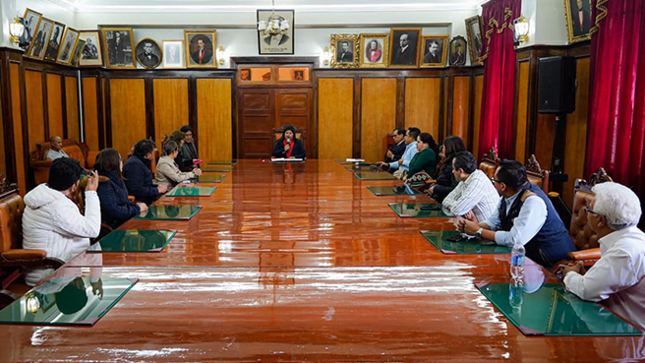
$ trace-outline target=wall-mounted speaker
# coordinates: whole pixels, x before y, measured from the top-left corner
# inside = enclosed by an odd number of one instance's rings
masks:
[[[547,57],[538,59],[538,112],[549,114],[565,114],[573,112],[575,108],[576,90],[577,86],[576,77],[576,60],[572,57]]]

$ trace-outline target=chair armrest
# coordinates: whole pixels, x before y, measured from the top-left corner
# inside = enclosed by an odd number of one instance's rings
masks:
[[[600,248],[592,248],[594,249],[580,250],[582,251],[569,252],[567,255],[568,258],[574,261],[592,260],[596,260],[600,259],[601,255]]]
[[[47,160],[43,160],[33,161],[30,162],[30,167],[35,169],[42,168],[50,168],[52,164],[52,160],[48,159]]]
[[[43,266],[57,268],[63,265],[65,261],[55,258],[47,257],[46,251],[34,249],[12,249],[1,253],[0,266],[27,266],[31,267],[36,266]]]
[[[11,249],[1,253],[2,258],[7,261],[26,260],[44,260],[47,255],[46,251],[42,250],[34,249]]]

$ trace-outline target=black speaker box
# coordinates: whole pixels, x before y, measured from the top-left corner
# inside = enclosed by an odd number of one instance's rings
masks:
[[[567,114],[575,111],[576,85],[576,60],[572,57],[551,57],[539,58],[538,63],[538,112],[548,114]]]

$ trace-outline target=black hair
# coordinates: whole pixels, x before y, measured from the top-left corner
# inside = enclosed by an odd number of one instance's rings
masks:
[[[429,148],[434,151],[435,155],[438,155],[439,151],[439,148],[435,141],[433,137],[430,133],[424,133],[426,132],[422,133],[418,136],[418,137],[421,142],[429,145]]]
[[[175,130],[170,134],[169,139],[170,140],[174,141],[178,146],[185,138],[185,134],[183,131],[179,131]]]
[[[143,139],[136,144],[134,148],[133,155],[138,157],[143,160],[145,155],[154,151],[155,147],[155,145],[153,141],[148,139]]]
[[[525,167],[519,161],[505,159],[501,161],[500,165],[497,170],[496,175],[496,180],[504,184],[512,190],[516,191],[525,185],[528,181],[527,173]]]
[[[397,135],[405,135],[405,129],[402,128],[398,128],[394,130],[394,133]]]
[[[296,137],[296,132],[295,127],[292,126],[292,125],[288,125],[284,127],[281,139],[279,140],[284,140],[285,138],[285,133],[290,130],[293,134],[293,138],[295,141]]]
[[[443,144],[445,148],[444,152],[446,156],[446,160],[450,160],[458,153],[466,150],[465,146],[462,139],[457,136],[452,135],[444,138]]]
[[[418,128],[414,127],[409,127],[408,130],[410,137],[412,137],[415,141],[419,135],[421,132],[422,131]]]
[[[67,190],[79,180],[83,172],[83,169],[77,160],[70,158],[58,158],[53,161],[49,173],[48,186],[54,190],[63,191]]]
[[[192,128],[188,125],[184,125],[186,126],[182,126],[180,130],[181,132],[186,133],[190,131],[191,132],[193,132]]]
[[[120,166],[121,158],[118,151],[112,148],[106,148],[99,152],[97,156],[96,162],[94,167],[97,172],[104,173],[110,172],[114,171],[116,173],[118,180],[123,180]]]
[[[163,155],[166,156],[167,156],[178,150],[178,145],[175,141],[171,140],[170,140],[163,144]]]
[[[477,162],[473,154],[468,151],[460,151],[454,155],[453,160],[454,166],[453,170],[457,170],[461,169],[468,174],[472,174],[477,168]]]

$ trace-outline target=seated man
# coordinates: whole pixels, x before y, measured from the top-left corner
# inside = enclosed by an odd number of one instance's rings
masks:
[[[152,181],[152,174],[150,168],[151,161],[153,157],[153,153],[155,148],[154,142],[150,140],[145,139],[138,142],[134,148],[132,157],[129,158],[124,165],[122,173],[129,194],[135,197],[136,201],[142,202],[149,205],[158,199],[161,194],[167,192],[167,187],[154,185]]]
[[[386,153],[384,158],[384,162],[389,163],[400,160],[403,155],[406,149],[406,145],[404,140],[406,131],[402,128],[398,128],[393,131],[393,137],[394,143],[390,149]]]
[[[397,178],[402,179],[406,174],[409,169],[410,162],[414,157],[418,151],[417,146],[417,138],[421,132],[419,128],[414,127],[410,127],[407,131],[404,140],[406,147],[405,151],[403,155],[398,161],[394,161],[389,163],[383,162],[379,162],[378,165],[384,167],[389,167],[391,171],[395,169],[394,174]]]
[[[88,181],[85,191],[85,214],[81,214],[77,206],[69,197],[78,186],[83,170],[78,161],[70,158],[61,158],[54,160],[50,169],[48,183],[41,184],[25,195],[24,201],[26,207],[22,218],[23,238],[23,249],[39,249],[47,251],[47,257],[57,258],[67,262],[85,250],[90,246],[89,238],[94,238],[99,235],[101,224],[100,202],[96,192],[98,185],[98,176],[95,171]],[[33,269],[28,271],[25,276],[25,282],[32,287],[54,270],[50,269]]]
[[[453,191],[449,193],[442,203],[449,213],[459,216],[472,212],[477,220],[486,220],[496,211],[500,198],[495,188],[485,173],[477,168],[477,162],[472,153],[465,151],[460,151],[452,158],[452,172],[458,184]]]
[[[60,158],[68,158],[68,156],[62,149],[62,141],[61,137],[57,136],[54,136],[50,138],[50,143],[51,147],[47,153],[45,158],[48,159],[54,160]]]
[[[502,197],[496,211],[486,220],[480,223],[472,214],[459,222],[459,231],[495,242],[499,245],[511,247],[520,239],[525,246],[526,250],[526,256],[545,267],[549,268],[555,263],[565,258],[568,253],[576,250],[569,234],[553,205],[544,192],[537,186],[528,182],[526,170],[522,164],[513,160],[504,160],[497,169],[492,180],[497,191]]]
[[[645,330],[645,234],[637,226],[642,213],[639,200],[635,193],[626,187],[615,182],[604,182],[593,187],[595,198],[586,209],[588,222],[599,238],[601,257],[586,273],[581,261],[578,265],[564,267],[562,272],[567,290],[585,300],[602,301],[612,310]]]

